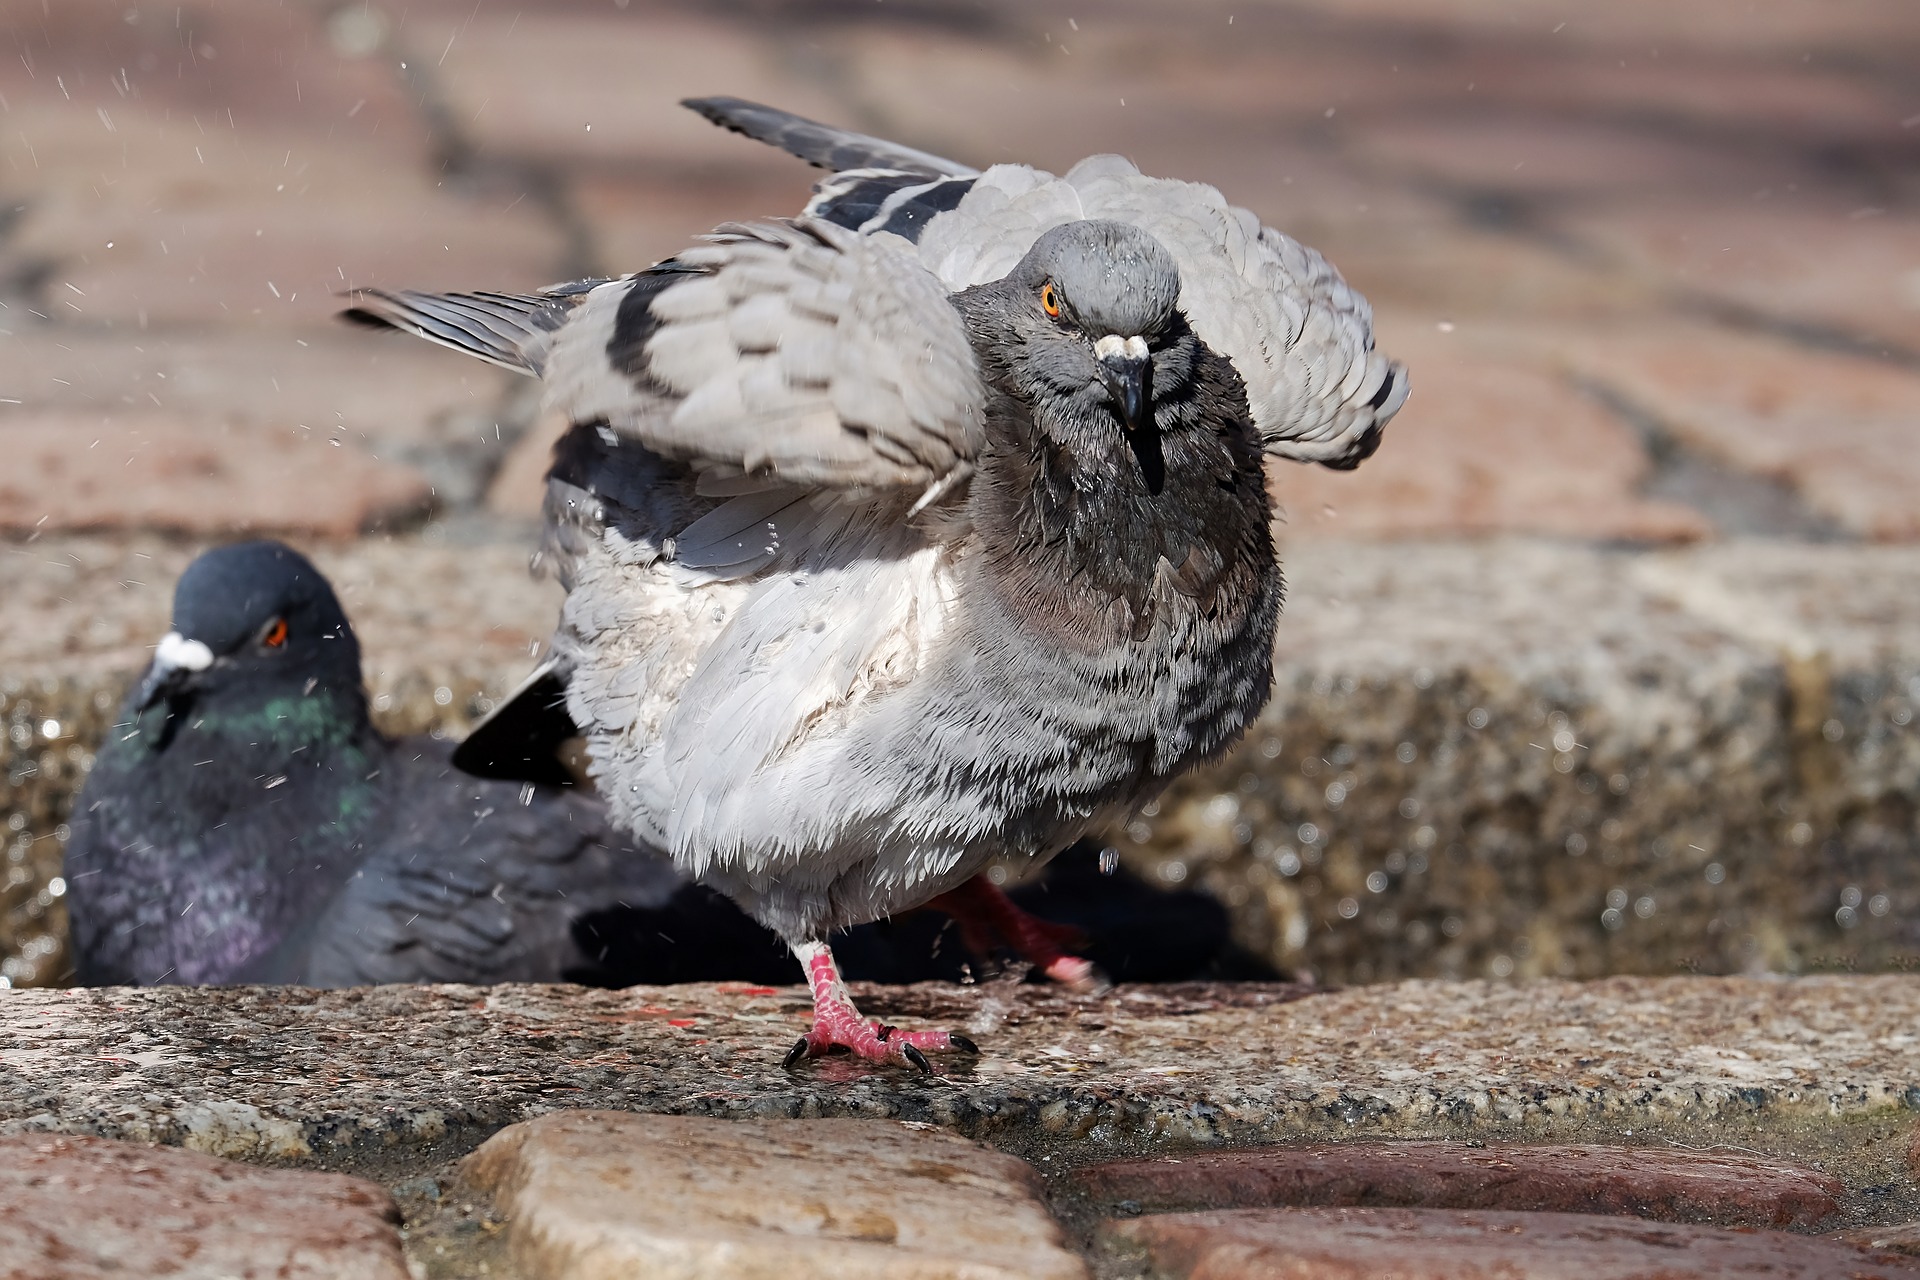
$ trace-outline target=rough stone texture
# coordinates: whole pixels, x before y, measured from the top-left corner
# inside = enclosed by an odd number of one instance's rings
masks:
[[[1111,1225],[1110,1238],[1145,1249],[1155,1274],[1175,1280],[1338,1280],[1487,1280],[1522,1275],[1532,1280],[1731,1280],[1737,1276],[1778,1280],[1887,1280],[1919,1274],[1895,1255],[1875,1255],[1844,1243],[1792,1236],[1608,1219],[1574,1214],[1356,1208],[1252,1210],[1167,1215]]]
[[[200,1280],[407,1280],[393,1202],[381,1186],[336,1174],[259,1168],[189,1152],[79,1136],[39,1134],[0,1137],[0,1275],[38,1280],[101,1280],[138,1275]]]
[[[186,989],[18,990],[0,997],[0,1131],[92,1132],[252,1158],[374,1161],[407,1149],[460,1153],[500,1126],[559,1108],[600,1108],[742,1117],[866,1116],[928,1121],[1004,1145],[1032,1137],[1125,1155],[1157,1142],[1262,1142],[1298,1135],[1575,1138],[1601,1131],[1820,1152],[1828,1126],[1843,1130],[1850,1169],[1898,1163],[1906,1109],[1920,1105],[1920,1056],[1913,1051],[1920,978],[1823,976],[1800,979],[1612,979],[1590,984],[1397,983],[1314,995],[1282,985],[1132,987],[1082,998],[1040,986],[857,988],[864,1011],[893,1023],[960,1028],[986,1050],[980,1060],[944,1059],[932,1078],[832,1058],[789,1074],[778,1061],[811,1016],[804,990],[701,985],[608,992],[567,988]]]
[[[1149,1211],[1270,1207],[1355,1206],[1525,1210],[1608,1214],[1732,1226],[1813,1227],[1839,1214],[1839,1180],[1803,1166],[1726,1152],[1588,1145],[1566,1146],[1413,1142],[1387,1144],[1351,1143],[1184,1155],[1097,1165],[1077,1171],[1075,1179],[1090,1197],[1110,1205],[1126,1201]]]
[[[1025,1162],[925,1126],[885,1120],[765,1120],[730,1123],[683,1117],[578,1110],[510,1126],[464,1161],[462,1174],[508,1216],[509,1250],[524,1273],[545,1280],[614,1280],[721,1275],[785,1280],[898,1277],[919,1280],[1074,1280],[1088,1274],[1038,1197],[1039,1181]]]
[[[1171,883],[1199,878],[1235,908],[1240,940],[1281,964],[1348,981],[1422,973],[1494,975],[1904,965],[1916,953],[1920,774],[1920,562],[1904,551],[1750,542],[1649,556],[1528,544],[1379,548],[1289,540],[1289,608],[1280,630],[1275,700],[1238,752],[1179,786],[1116,837],[1122,856]]]

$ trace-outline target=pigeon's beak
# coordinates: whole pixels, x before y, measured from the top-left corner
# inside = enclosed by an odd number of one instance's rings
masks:
[[[1139,463],[1149,491],[1158,495],[1164,482],[1164,468],[1159,435],[1154,419],[1151,396],[1151,357],[1144,339],[1138,336],[1123,338],[1112,334],[1102,337],[1095,345],[1095,353],[1102,367],[1102,376],[1118,417]]]
[[[169,632],[160,640],[154,659],[138,685],[135,698],[136,713],[143,713],[160,702],[178,697],[196,674],[206,670],[214,661],[214,654],[204,642],[187,639],[177,632]]]

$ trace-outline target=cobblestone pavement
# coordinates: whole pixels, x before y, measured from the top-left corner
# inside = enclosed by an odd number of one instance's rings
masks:
[[[803,990],[702,984],[608,992],[565,987],[20,991],[0,1004],[0,1262],[46,1259],[45,1241],[73,1240],[85,1265],[31,1274],[94,1277],[149,1237],[173,1249],[196,1236],[209,1262],[177,1274],[389,1274],[397,1242],[420,1275],[561,1280],[639,1276],[1433,1276],[1621,1276],[1899,1276],[1916,1274],[1920,980],[1884,975],[1799,980],[1672,978],[1529,984],[1410,982],[1319,993],[1279,984],[1170,984],[1082,997],[1035,985],[862,987],[862,1004],[903,1023],[966,1027],[984,1053],[925,1076],[826,1059],[789,1073],[778,1056],[810,1011]]]

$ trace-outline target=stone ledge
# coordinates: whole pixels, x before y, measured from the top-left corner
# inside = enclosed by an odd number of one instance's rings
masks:
[[[1643,553],[1525,540],[1418,545],[1293,540],[1285,548],[1291,595],[1280,633],[1275,700],[1244,746],[1111,838],[1133,867],[1166,883],[1201,883],[1232,908],[1237,941],[1282,969],[1342,981],[1422,976],[1597,976],[1612,972],[1721,972],[1913,967],[1920,954],[1920,549],[1752,541]],[[0,894],[0,963],[19,984],[55,981],[64,970],[60,914],[48,888],[59,867],[56,835],[123,683],[164,625],[172,579],[197,548],[152,538],[48,538],[0,556],[0,608],[34,624],[0,629],[0,762],[11,784],[0,807],[16,872]],[[471,546],[438,534],[315,548],[361,630],[377,713],[392,730],[458,732],[524,672],[555,614],[557,592],[525,575],[526,543],[493,531]]]
[[[1175,1143],[1270,1142],[1292,1136],[1485,1136],[1674,1131],[1698,1143],[1754,1128],[1790,1133],[1891,1121],[1920,1107],[1920,978],[1880,977],[1796,979],[1614,979],[1588,984],[1401,983],[1315,994],[1287,984],[1177,984],[1078,997],[1037,985],[866,987],[856,991],[868,1012],[905,1024],[963,1028],[987,1050],[980,1060],[943,1059],[938,1076],[868,1071],[842,1058],[783,1072],[779,1056],[810,1015],[803,990],[701,984],[611,992],[568,987],[397,987],[336,991],[266,988],[12,991],[0,1001],[0,1132],[59,1131],[180,1144],[216,1155],[351,1167],[464,1153],[501,1126],[552,1110],[581,1107],[737,1117],[879,1116],[930,1122],[1006,1146],[1065,1144],[1114,1153]],[[1884,1158],[1900,1166],[1903,1125]]]

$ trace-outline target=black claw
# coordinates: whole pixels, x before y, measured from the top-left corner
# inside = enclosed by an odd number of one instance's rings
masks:
[[[909,1043],[903,1046],[903,1053],[910,1063],[924,1074],[932,1074],[932,1068],[927,1058],[921,1050]]]
[[[876,1029],[876,1038],[881,1043],[886,1043],[897,1028],[890,1025],[883,1024]]]
[[[948,1032],[949,1045],[953,1048],[971,1055],[980,1055],[980,1050],[975,1042],[961,1034]]]
[[[809,1038],[803,1035],[787,1053],[784,1058],[782,1064],[783,1069],[790,1070],[806,1057],[809,1047]]]

